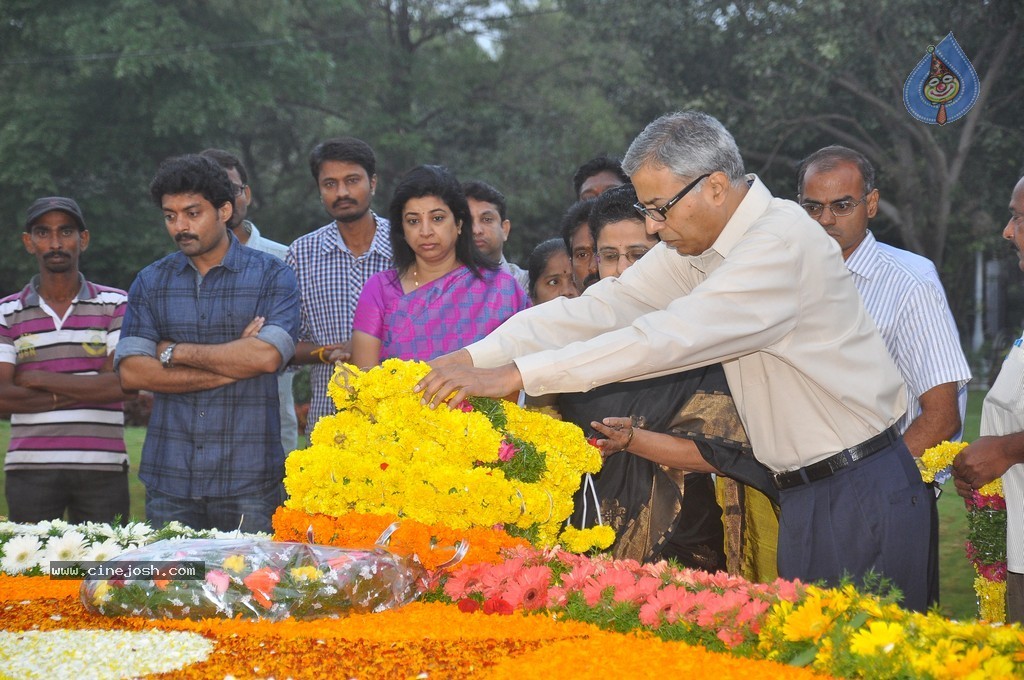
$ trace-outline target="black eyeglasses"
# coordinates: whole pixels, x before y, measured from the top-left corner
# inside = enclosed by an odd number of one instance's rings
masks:
[[[635,203],[634,207],[643,217],[648,218],[656,222],[662,222],[666,220],[667,212],[700,182],[713,173],[705,173],[697,178],[687,185],[664,205],[659,207],[648,207],[639,202]]]
[[[232,188],[235,196],[237,197],[243,193],[247,185],[243,184],[240,185],[236,184],[232,184]]]
[[[823,204],[816,202],[804,202],[800,204],[804,209],[812,218],[817,219],[823,214],[825,207],[836,217],[850,216],[859,205],[863,203],[867,194],[863,194],[860,200],[846,199],[837,200],[828,204]]]

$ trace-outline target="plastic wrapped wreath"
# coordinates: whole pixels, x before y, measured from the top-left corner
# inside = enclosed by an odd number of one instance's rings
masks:
[[[307,544],[248,539],[163,541],[121,555],[101,565],[81,586],[80,597],[90,611],[109,616],[142,616],[150,618],[193,619],[220,617],[237,617],[275,621],[286,619],[336,618],[352,613],[377,612],[402,606],[418,597],[429,587],[428,574],[415,557],[397,556],[386,549],[386,541],[397,525],[391,525],[372,550],[354,550]],[[465,546],[461,546],[444,568],[459,561]]]

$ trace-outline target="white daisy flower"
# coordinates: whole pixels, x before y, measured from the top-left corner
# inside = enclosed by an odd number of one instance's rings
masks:
[[[115,529],[110,524],[104,523],[97,523],[89,522],[84,525],[83,531],[92,538],[93,537],[98,537],[104,539],[110,539],[115,537]]]
[[[110,538],[100,543],[94,543],[87,549],[85,559],[89,561],[104,562],[113,558],[125,551],[118,542]]]
[[[46,561],[76,561],[84,559],[85,549],[85,536],[77,530],[71,530],[66,532],[63,536],[55,537],[51,537],[46,546]]]
[[[127,534],[132,540],[139,540],[152,534],[153,530],[151,526],[143,522],[134,522],[125,527]]]
[[[48,523],[48,532],[50,535],[57,536],[61,535],[71,529],[72,525],[61,519],[57,519],[46,522],[46,521],[40,523],[41,526]]]
[[[43,536],[49,533],[52,524],[48,521],[31,524],[17,524],[17,532],[23,534]]]
[[[3,557],[0,561],[0,570],[6,573],[13,574],[21,573],[38,566],[43,553],[41,544],[38,537],[30,535],[21,535],[13,538],[3,545]]]

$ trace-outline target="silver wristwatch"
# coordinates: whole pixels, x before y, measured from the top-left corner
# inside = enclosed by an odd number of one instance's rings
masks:
[[[171,343],[160,353],[159,360],[164,368],[168,368],[172,367],[173,353],[177,343]]]

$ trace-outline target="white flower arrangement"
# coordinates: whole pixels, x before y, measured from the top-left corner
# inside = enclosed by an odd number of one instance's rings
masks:
[[[122,526],[89,522],[75,526],[62,520],[49,520],[33,524],[22,524],[0,520],[0,573],[32,575],[48,574],[50,561],[80,562],[85,561],[107,561],[129,550],[160,540],[203,538],[271,538],[266,534],[248,534],[210,530],[195,530],[178,522],[171,522],[161,529],[155,529],[145,522],[133,522]]]

